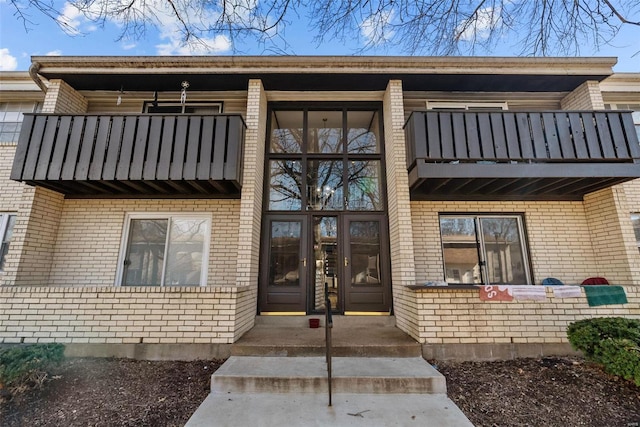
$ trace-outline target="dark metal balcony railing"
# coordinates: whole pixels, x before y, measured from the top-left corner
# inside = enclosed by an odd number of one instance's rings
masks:
[[[239,115],[66,115],[32,114],[25,115],[11,174],[12,179],[42,186],[73,196],[135,195],[140,196],[207,196],[236,195],[240,192],[242,168],[242,153],[245,124]]]
[[[579,199],[586,193],[635,178],[640,176],[640,147],[630,112],[611,111],[495,112],[424,111],[412,113],[405,126],[407,153],[407,164],[410,175],[410,184],[414,198],[469,199],[508,198],[517,199]]]

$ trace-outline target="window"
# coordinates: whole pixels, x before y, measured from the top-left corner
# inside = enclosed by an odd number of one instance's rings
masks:
[[[13,229],[15,224],[16,219],[16,215],[12,214],[0,213],[0,237],[2,238],[0,242],[0,271],[4,271],[4,269],[6,258],[10,245],[13,233]]]
[[[446,281],[450,283],[469,284],[531,284],[524,238],[523,222],[521,215],[502,215],[498,216],[484,215],[440,215],[440,225]]]
[[[128,216],[124,233],[124,252],[121,257],[120,284],[128,286],[193,286],[206,284],[206,272],[210,224],[210,219],[202,216],[192,215],[135,215]]]
[[[382,189],[383,171],[382,137],[381,132],[382,127],[380,111],[374,107],[361,106],[329,108],[292,108],[288,103],[281,106],[272,107],[270,113],[270,131],[268,143],[266,204],[268,211],[381,211],[384,206]]]
[[[204,115],[211,114],[218,114],[222,112],[222,104],[218,102],[187,103],[183,104],[179,102],[160,102],[150,101],[144,103],[144,112],[147,113],[170,114],[200,114]]]
[[[427,109],[434,110],[458,110],[481,111],[485,111],[508,110],[507,102],[462,102],[440,101],[427,101],[426,104]]]
[[[635,234],[636,242],[639,250],[640,252],[640,213],[635,213],[631,215],[631,217],[632,223]]]
[[[39,105],[35,102],[2,102],[0,105],[0,144],[13,143],[17,143],[20,132],[24,113],[30,113],[37,112]]]
[[[608,104],[604,106],[606,109],[615,110],[631,110],[632,114],[633,120],[638,137],[640,140],[640,104]]]

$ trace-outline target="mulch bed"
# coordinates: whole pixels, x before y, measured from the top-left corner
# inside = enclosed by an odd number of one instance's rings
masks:
[[[209,393],[210,377],[223,361],[174,362],[168,361],[155,362],[117,359],[67,359],[52,371],[43,387],[26,391],[0,403],[0,426],[181,426],[185,423]],[[493,362],[431,362],[446,376],[449,396],[476,426],[575,426],[640,427],[640,388],[629,382],[610,376],[593,364],[576,359],[560,358],[543,358]]]

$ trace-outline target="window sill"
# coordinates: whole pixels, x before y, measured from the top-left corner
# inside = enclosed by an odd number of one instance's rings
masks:
[[[459,285],[437,286],[415,285],[410,285],[406,287],[412,290],[444,290],[448,289],[453,290],[478,290],[480,287],[480,285]]]

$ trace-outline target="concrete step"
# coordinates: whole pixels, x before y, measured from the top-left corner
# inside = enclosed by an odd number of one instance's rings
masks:
[[[231,347],[231,356],[323,356],[325,352],[325,332],[323,316],[258,316],[254,327]],[[332,331],[333,356],[338,357],[421,357],[421,345],[395,326],[395,318],[391,316],[335,316]],[[320,318],[321,328],[310,328],[308,318]]]
[[[237,357],[232,356],[213,374],[211,387],[213,393],[324,393],[328,391],[327,370],[325,357]],[[421,357],[409,358],[371,358],[337,357],[332,359],[333,375],[332,389],[334,393],[397,394],[446,394],[446,379]]]
[[[329,426],[334,427],[386,427],[390,426],[425,427],[473,427],[473,425],[455,404],[443,394],[348,394],[338,393],[333,395],[333,405],[329,407],[327,395],[310,393],[304,394],[234,393],[214,393],[210,394],[186,424],[187,427],[235,427],[239,426],[266,427],[276,426],[299,427]]]

